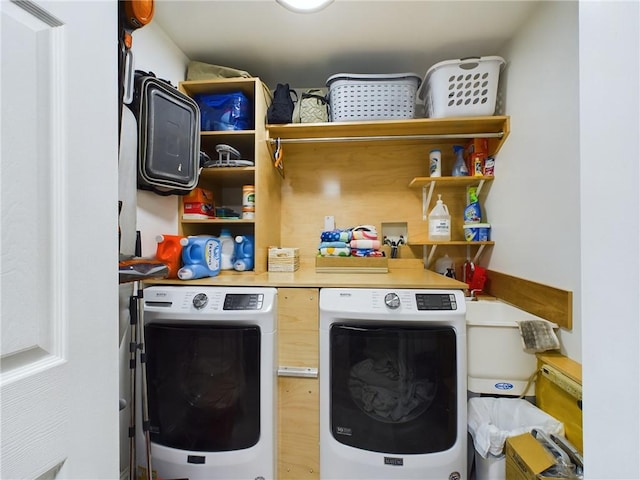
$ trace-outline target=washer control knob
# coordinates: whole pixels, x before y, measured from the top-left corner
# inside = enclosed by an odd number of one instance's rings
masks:
[[[206,294],[202,293],[197,293],[193,298],[192,302],[194,307],[199,310],[203,308],[207,305],[208,301],[208,298]]]
[[[386,294],[384,299],[385,303],[389,308],[393,309],[397,309],[400,305],[400,300],[399,296],[395,293],[389,293],[387,294]]]

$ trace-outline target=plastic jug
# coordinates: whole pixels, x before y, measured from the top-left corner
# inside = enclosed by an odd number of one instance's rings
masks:
[[[254,241],[252,236],[244,235],[239,235],[235,237],[235,246],[233,268],[237,271],[246,271],[253,270],[254,266]]]
[[[178,272],[178,278],[182,280],[188,280],[215,276],[219,274],[221,262],[221,247],[220,240],[216,237],[205,235],[191,236],[184,238],[179,242],[183,245],[182,256],[183,265]]]
[[[229,229],[223,228],[221,231],[219,238],[221,245],[221,270],[233,270],[234,252],[235,247],[234,243],[234,239],[231,235]]]
[[[430,213],[428,218],[429,230],[429,235],[428,233],[429,240],[436,241],[450,241],[451,237],[451,217],[447,207],[443,202],[439,193],[438,198],[435,206]]]
[[[158,235],[156,238],[157,245],[155,258],[168,266],[169,270],[168,278],[178,278],[178,271],[181,265],[182,244],[181,240],[186,237],[175,235]]]
[[[456,278],[455,272],[455,268],[453,259],[446,254],[435,261],[435,271],[438,273],[451,278]]]

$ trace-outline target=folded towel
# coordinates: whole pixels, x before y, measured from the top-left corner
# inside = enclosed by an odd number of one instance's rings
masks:
[[[353,231],[352,232],[352,239],[355,240],[361,240],[365,239],[370,240],[377,240],[378,238],[377,234],[374,230],[373,232],[364,230],[355,230]]]
[[[330,231],[323,231],[321,234],[321,242],[349,242],[352,238],[350,230],[334,230]]]
[[[364,239],[360,240],[353,240],[349,243],[352,249],[370,249],[379,250],[381,247],[381,242],[378,240],[369,240]]]
[[[349,243],[337,241],[332,242],[328,242],[324,241],[326,242],[321,242],[318,248],[347,248],[351,245],[347,244]]]
[[[366,249],[351,249],[351,256],[360,257],[384,257],[385,253],[384,252],[380,250]]]
[[[376,227],[372,225],[360,225],[351,228],[352,234],[352,239],[369,239],[374,240],[378,239]]]
[[[319,248],[319,256],[350,256],[351,249],[347,247],[338,248],[334,247],[326,247],[322,248]]]

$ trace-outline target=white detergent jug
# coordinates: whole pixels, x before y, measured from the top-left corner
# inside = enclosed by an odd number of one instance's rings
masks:
[[[432,241],[451,241],[451,218],[446,205],[442,202],[440,193],[435,206],[430,213],[428,218],[429,230],[428,238]]]

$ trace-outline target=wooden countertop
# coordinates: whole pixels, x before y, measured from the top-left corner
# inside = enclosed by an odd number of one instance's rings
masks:
[[[302,263],[300,269],[295,272],[268,272],[257,274],[250,272],[223,271],[217,276],[195,280],[183,281],[175,279],[155,280],[148,280],[146,284],[200,285],[215,286],[304,287],[388,288],[415,288],[438,289],[466,289],[468,284],[444,276],[423,268],[421,261],[414,263],[397,263],[390,261],[389,273],[316,273],[314,265],[307,262]]]

